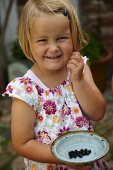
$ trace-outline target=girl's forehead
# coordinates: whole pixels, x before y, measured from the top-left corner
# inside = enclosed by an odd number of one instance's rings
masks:
[[[60,32],[64,31],[68,31],[66,30],[70,29],[70,23],[68,17],[67,17],[62,14],[45,14],[43,15],[38,17],[33,20],[35,21],[33,21],[31,26],[32,32],[42,33],[45,32],[50,31],[48,32],[52,31],[57,32],[62,31]]]

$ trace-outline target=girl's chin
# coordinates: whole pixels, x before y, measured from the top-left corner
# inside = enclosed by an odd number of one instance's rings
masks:
[[[46,68],[47,70],[56,71],[60,70],[66,65],[62,64],[64,65],[58,65],[60,66],[56,65],[49,64]]]

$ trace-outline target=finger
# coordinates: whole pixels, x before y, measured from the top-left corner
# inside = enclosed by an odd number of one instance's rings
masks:
[[[85,164],[81,165],[76,166],[77,170],[90,170],[94,168],[94,164],[93,163],[91,164],[87,164],[83,165]]]
[[[70,59],[71,61],[73,59],[81,63],[83,63],[83,59],[81,55],[79,54],[80,55],[76,54],[76,55],[73,54]]]
[[[79,67],[83,67],[84,63],[82,60],[81,62],[73,58],[74,59],[69,60],[67,64],[73,66]]]

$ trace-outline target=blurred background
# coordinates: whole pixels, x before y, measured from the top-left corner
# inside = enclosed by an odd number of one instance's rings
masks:
[[[111,78],[113,74],[113,0],[72,0],[72,2],[77,9],[80,20],[84,31],[88,33],[90,41],[88,46],[80,52],[90,58],[89,59],[89,63],[93,76],[95,82],[98,87],[102,93],[106,100],[107,106],[106,114],[104,118],[98,123],[94,123],[95,131],[107,137],[110,142],[110,150],[106,157],[108,161],[109,165],[109,170],[113,170],[113,124],[112,126],[113,118],[113,95],[111,91]],[[11,143],[10,124],[10,113],[11,99],[5,97],[4,99],[1,95],[5,90],[7,84],[15,77],[23,75],[26,71],[31,66],[31,62],[27,61],[25,57],[20,48],[18,41],[18,22],[20,13],[23,6],[27,0],[0,0],[0,170],[23,170],[23,160],[21,156],[17,155],[13,148]]]

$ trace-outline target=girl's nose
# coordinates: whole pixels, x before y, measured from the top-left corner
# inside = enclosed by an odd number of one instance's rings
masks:
[[[59,50],[58,44],[55,42],[53,42],[49,44],[49,48],[50,52],[55,52]]]

